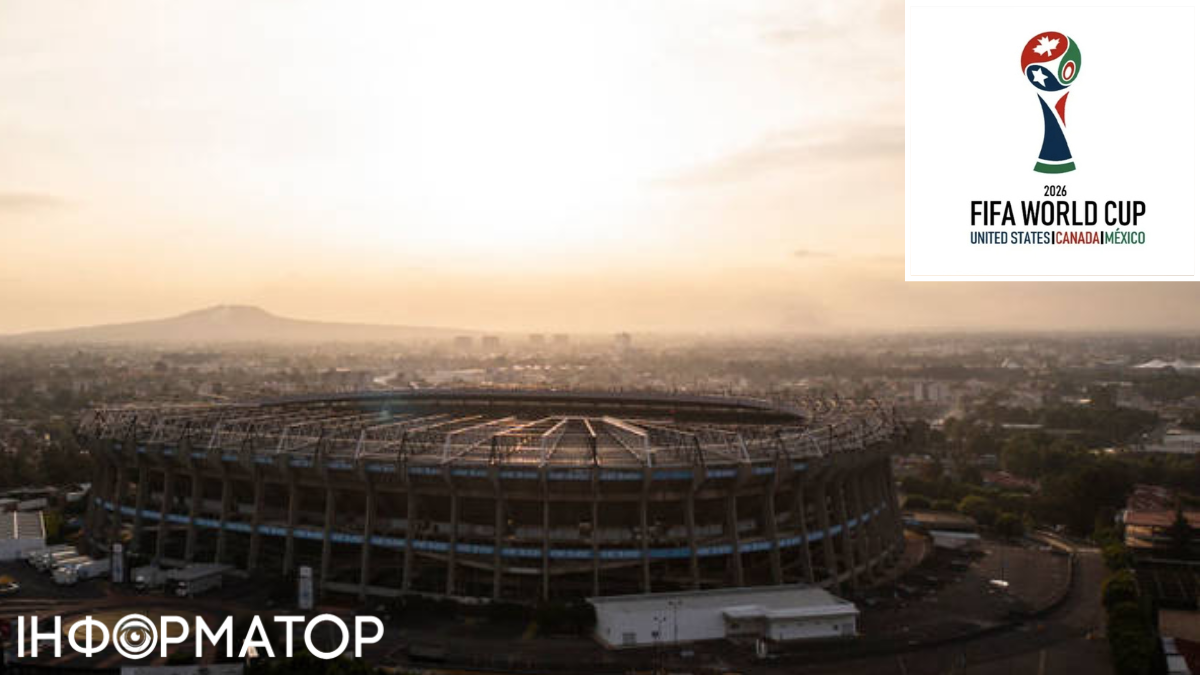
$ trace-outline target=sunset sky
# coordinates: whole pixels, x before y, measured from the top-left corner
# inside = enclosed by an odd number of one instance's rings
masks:
[[[1018,329],[1200,328],[1200,284],[904,284],[903,279],[903,2],[385,2],[75,2],[8,0],[0,7],[0,333],[159,317],[219,303],[257,304],[279,314],[311,319],[520,330],[820,331],[943,328]]]

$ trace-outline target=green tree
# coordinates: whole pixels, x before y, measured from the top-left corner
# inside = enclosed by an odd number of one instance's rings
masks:
[[[1024,524],[1022,518],[1017,514],[1010,512],[1003,512],[997,518],[995,524],[995,528],[998,533],[1004,536],[1011,537],[1018,537],[1024,535]]]
[[[1119,542],[1113,542],[1105,545],[1101,550],[1104,562],[1109,569],[1115,571],[1127,569],[1133,566],[1133,556],[1123,544]]]
[[[61,513],[56,510],[47,510],[43,512],[43,520],[45,531],[45,539],[47,544],[57,544],[62,542],[62,531],[63,519]]]
[[[905,498],[904,505],[904,509],[927,509],[931,508],[931,503],[929,499],[922,495],[910,495]]]
[[[1114,604],[1108,608],[1107,636],[1115,670],[1120,675],[1148,675],[1155,652],[1155,641],[1144,610],[1135,602],[1128,601]]]
[[[931,504],[931,509],[937,511],[955,511],[955,504],[953,500],[947,499],[936,499]]]
[[[1121,603],[1135,603],[1138,598],[1138,588],[1136,580],[1132,571],[1127,568],[1113,573],[1102,584],[1102,601],[1104,606],[1110,610]]]
[[[990,526],[995,523],[997,516],[996,508],[989,499],[978,495],[970,495],[965,497],[959,502],[957,510],[961,513],[974,519],[983,526]]]
[[[1176,510],[1175,517],[1167,533],[1173,555],[1180,559],[1188,559],[1192,541],[1192,529],[1182,510],[1182,504],[1178,504]]]

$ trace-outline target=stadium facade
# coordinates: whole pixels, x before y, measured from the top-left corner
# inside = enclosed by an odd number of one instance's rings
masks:
[[[127,549],[166,563],[216,561],[259,572],[292,576],[300,566],[311,566],[321,590],[379,596],[416,593],[519,601],[804,582],[848,590],[871,583],[903,548],[902,527],[888,453],[897,425],[893,414],[872,402],[824,401],[787,402],[674,394],[480,390],[421,390],[300,397],[244,404],[103,408],[86,414],[78,431],[95,459],[96,473],[86,521],[89,544],[103,551],[122,540]]]

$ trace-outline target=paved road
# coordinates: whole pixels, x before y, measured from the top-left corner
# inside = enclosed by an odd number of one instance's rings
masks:
[[[1069,597],[1044,620],[958,644],[904,654],[824,664],[790,665],[785,668],[764,667],[763,672],[854,675],[1055,675],[1108,674],[1112,672],[1107,644],[1103,639],[1103,612],[1100,602],[1100,586],[1104,573],[1103,563],[1096,549],[1081,549],[1074,587]]]

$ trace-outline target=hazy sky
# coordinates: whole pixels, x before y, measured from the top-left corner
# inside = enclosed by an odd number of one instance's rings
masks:
[[[150,318],[220,303],[256,304],[281,314],[306,318],[502,329],[771,331],[909,328],[1196,328],[1200,321],[1200,284],[904,284],[903,280],[903,2],[506,2],[70,2],[6,0],[0,8],[0,332]]]

